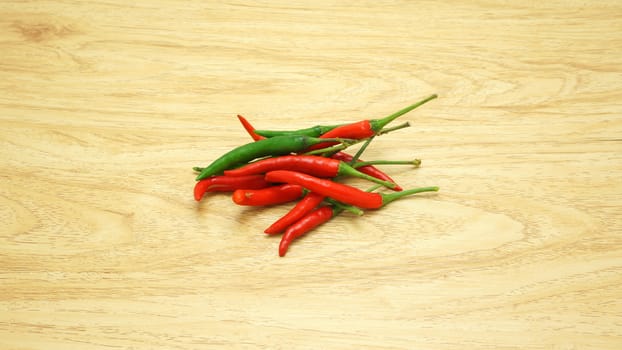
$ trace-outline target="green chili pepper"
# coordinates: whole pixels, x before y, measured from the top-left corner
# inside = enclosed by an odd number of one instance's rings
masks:
[[[352,140],[316,138],[306,136],[294,135],[288,135],[286,136],[278,136],[249,143],[238,147],[226,153],[201,170],[201,173],[197,176],[196,181],[201,180],[210,176],[222,174],[224,170],[230,169],[238,165],[246,163],[254,159],[267,156],[283,155],[304,150],[313,145],[328,141],[346,143],[346,144]]]
[[[302,135],[312,137],[318,137],[323,134],[343,124],[338,125],[318,125],[304,129],[279,131],[275,130],[254,130],[255,133],[261,136],[267,137],[269,138],[277,136],[292,135]]]

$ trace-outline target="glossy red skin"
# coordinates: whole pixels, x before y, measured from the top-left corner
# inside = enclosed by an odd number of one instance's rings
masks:
[[[321,135],[320,138],[332,138],[355,139],[362,139],[370,137],[374,135],[375,133],[373,129],[369,120],[362,120],[362,121],[340,126],[333,129]],[[329,147],[336,144],[335,142],[328,142],[324,143],[317,144],[309,148],[311,150],[319,149]]]
[[[227,170],[223,173],[227,176],[237,176],[263,174],[275,170],[288,170],[297,171],[320,177],[336,177],[339,173],[340,160],[316,156],[292,155],[287,155],[257,161],[236,169]]]
[[[238,189],[258,189],[265,188],[271,185],[270,183],[266,182],[264,176],[260,175],[252,175],[248,176],[233,177],[223,176],[213,176],[199,181],[195,184],[194,191],[194,197],[199,202],[206,192],[232,192]]]
[[[302,186],[291,184],[284,184],[256,190],[246,189],[239,189],[234,192],[231,199],[238,205],[253,206],[263,206],[280,204],[293,201],[299,198],[303,195],[304,190]]]
[[[307,214],[287,229],[281,240],[279,247],[279,256],[283,257],[286,253],[289,246],[293,240],[303,235],[314,228],[326,222],[332,218],[334,214],[334,209],[329,206],[323,206]]]
[[[369,120],[361,120],[363,121],[355,122],[350,124],[339,126],[327,132],[320,136],[320,138],[340,138],[357,139],[361,139],[373,136],[375,133],[373,129]]]
[[[377,193],[366,192],[354,187],[339,183],[326,179],[319,178],[299,172],[283,170],[275,170],[267,173],[265,177],[267,182],[276,182],[293,184],[302,186],[308,190],[334,199],[340,202],[361,208],[374,209],[380,208],[383,203],[383,199],[381,195]]]
[[[268,227],[264,232],[268,234],[275,234],[283,232],[285,230],[318,206],[324,199],[324,196],[313,192],[310,192],[301,200],[285,215]]]

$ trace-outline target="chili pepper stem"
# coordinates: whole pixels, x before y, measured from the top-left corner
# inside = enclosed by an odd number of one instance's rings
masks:
[[[394,160],[383,160],[365,161],[357,162],[352,165],[353,168],[357,168],[370,165],[413,165],[414,167],[418,167],[422,164],[420,159],[415,159],[413,160],[406,161]]]
[[[435,192],[439,190],[439,187],[435,186],[430,187],[426,187],[404,190],[400,192],[396,192],[388,194],[381,194],[382,198],[382,206],[386,205],[391,202],[406,196],[423,192]]]
[[[313,155],[320,154],[337,152],[345,149],[358,142],[342,142],[340,144],[320,149],[310,151],[308,152],[302,154],[304,155]]]
[[[435,93],[434,95],[429,96],[418,102],[400,110],[384,118],[375,120],[373,122],[373,127],[376,131],[380,130],[385,126],[397,118],[428,102],[438,97]]]
[[[363,173],[357,170],[351,166],[344,162],[341,162],[339,166],[339,174],[342,175],[357,177],[363,179],[376,183],[391,189],[395,189],[398,185],[390,181],[385,181]]]
[[[366,149],[376,136],[380,135],[404,128],[409,127],[410,123],[409,122],[405,122],[405,123],[399,125],[391,128],[386,128],[381,130],[367,139],[365,142],[353,157],[351,161],[348,163],[351,165],[355,163],[360,157]]]
[[[199,173],[203,171],[204,168],[202,167],[198,167],[199,166],[191,168],[194,170],[192,171],[198,172],[199,172]]]
[[[347,163],[351,165],[352,165],[357,162],[357,161],[369,145],[376,135],[370,136],[367,140],[355,154],[350,162]]]
[[[341,203],[330,198],[325,198],[326,201],[335,207],[335,209],[339,209],[341,211],[346,210],[358,216],[364,215],[364,211],[357,207]]]
[[[322,139],[323,142],[336,142],[344,145],[348,145],[349,146],[359,142],[359,140],[355,139],[351,139],[336,137],[338,138],[330,138]]]
[[[338,141],[334,141],[335,139],[326,138],[327,143],[331,141],[336,142],[340,142],[340,144],[320,149],[310,151],[302,154],[305,155],[313,155],[320,154],[324,156],[330,156],[351,146],[361,142],[372,142],[369,140],[376,136],[391,132],[400,129],[405,128],[410,126],[410,123],[407,122],[391,128],[386,128],[381,130],[371,137],[359,139],[343,139],[337,138]]]
[[[380,188],[381,187],[383,186],[377,184],[373,186],[372,186],[365,191],[368,192],[372,192]]]
[[[393,127],[388,128],[384,128],[377,132],[376,135],[376,136],[381,135],[394,131],[405,128],[409,127],[412,125],[408,122],[405,122],[403,123]]]

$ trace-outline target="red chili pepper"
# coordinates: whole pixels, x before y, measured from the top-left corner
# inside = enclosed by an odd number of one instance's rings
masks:
[[[361,209],[351,206],[347,206],[333,201],[330,207],[332,211],[332,216],[327,217],[326,209],[321,208],[313,212],[309,211],[296,222],[290,226],[283,237],[279,246],[279,255],[284,256],[290,243],[296,238],[306,233],[321,224],[338,215],[344,210]],[[366,191],[369,192],[374,191],[374,186]],[[362,211],[355,214],[362,215]]]
[[[273,182],[281,182],[298,185],[302,186],[308,190],[334,199],[340,202],[362,208],[375,209],[379,208],[395,200],[408,195],[421,192],[434,191],[438,191],[438,187],[428,187],[406,190],[389,194],[366,192],[354,187],[329,180],[318,178],[313,176],[298,172],[283,170],[277,170],[266,173],[266,181]]]
[[[337,127],[320,136],[320,138],[329,138],[329,135],[334,138],[362,139],[367,138],[372,136],[376,133],[372,128],[371,124],[369,120],[365,120],[357,122]],[[309,150],[321,149],[337,144],[336,142],[327,142],[325,143],[321,143],[310,147]]]
[[[332,137],[346,138],[355,139],[362,139],[373,136],[375,132],[381,129],[375,130],[374,129],[370,120],[361,120],[363,121],[356,122],[341,126],[335,128],[327,132],[320,136],[320,138],[332,138],[328,135],[337,135]]]
[[[323,206],[307,214],[292,225],[286,230],[279,245],[279,256],[283,257],[286,253],[289,246],[294,239],[301,236],[316,227],[329,220],[342,210],[329,206]]]
[[[262,136],[255,133],[255,129],[247,119],[240,115],[236,115],[241,123],[249,135],[256,141],[261,140],[266,138]]]
[[[269,158],[250,163],[239,168],[227,170],[224,172],[226,176],[238,176],[264,174],[273,170],[294,170],[320,177],[334,177],[339,174],[341,161],[333,159],[317,156],[295,155],[287,155],[277,157]]]
[[[372,165],[367,165],[365,166],[357,167],[356,169],[361,172],[384,181],[393,182],[391,183],[396,183],[392,178],[381,170]],[[353,160],[353,156],[348,154],[344,152],[339,152],[331,156],[331,158],[340,160],[348,163]],[[402,191],[403,189],[402,187],[396,184],[396,187],[392,190],[398,191]],[[364,162],[360,158],[359,161]]]
[[[223,173],[227,176],[236,176],[260,174],[275,170],[289,170],[301,172],[319,177],[334,177],[342,175],[358,177],[381,184],[392,189],[397,186],[393,182],[385,181],[379,179],[363,173],[355,169],[345,162],[335,159],[317,156],[295,155],[289,155],[285,156],[275,157],[257,161],[236,169],[227,170]]]
[[[312,210],[323,201],[325,197],[319,194],[312,192],[310,192],[301,200],[285,215],[268,227],[264,232],[268,234],[274,234],[282,232],[288,227],[296,222]]]
[[[397,191],[401,191],[404,189],[396,183],[392,178],[381,170],[372,165],[367,165],[356,168],[358,171],[378,179],[396,184],[393,190]],[[238,118],[249,135],[256,141],[266,138],[264,136],[258,135],[255,131],[256,129],[247,119],[238,114]],[[339,152],[330,157],[347,163],[351,161],[354,157],[344,152]],[[229,173],[233,176],[238,176],[240,175],[231,174],[232,171],[225,171],[225,175]],[[298,169],[289,169],[292,170],[296,170],[301,171]],[[237,171],[241,171],[238,168]],[[276,170],[275,168],[270,170]],[[310,174],[314,173],[306,172]],[[321,175],[315,175],[321,177]],[[326,177],[332,177],[331,175]]]
[[[400,110],[388,116],[381,119],[365,120],[360,121],[344,125],[338,126],[331,130],[321,135],[320,138],[338,138],[361,139],[373,136],[388,124],[400,116],[409,112],[427,102],[436,98],[438,95],[432,95],[414,104]],[[323,143],[317,144],[309,148],[310,150],[321,149],[337,144],[334,142]]]
[[[249,175],[247,176],[234,177],[222,176],[213,176],[197,182],[194,188],[194,197],[199,202],[206,192],[231,192],[240,189],[261,189],[270,186],[270,182],[269,184],[262,175]]]
[[[285,184],[256,190],[248,189],[239,189],[234,192],[232,198],[235,203],[239,205],[252,206],[262,206],[279,204],[293,201],[301,197],[304,191],[302,186],[293,184]]]

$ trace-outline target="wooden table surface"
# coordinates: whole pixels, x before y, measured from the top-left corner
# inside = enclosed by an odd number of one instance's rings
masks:
[[[0,8],[0,349],[195,349],[206,348],[289,349],[357,348],[397,349],[622,349],[622,2],[552,1],[530,6],[512,2],[479,1],[259,2],[148,1],[126,6],[124,1],[4,1]],[[434,92],[439,98],[400,118],[413,126],[375,139],[363,157],[373,159],[423,159],[421,169],[389,165],[383,168],[405,187],[439,185],[440,193],[407,198],[357,218],[346,213],[295,242],[284,259],[277,256],[279,237],[267,237],[261,231],[288,209],[288,205],[257,209],[236,206],[227,194],[211,195],[199,204],[192,199],[193,166],[204,166],[227,150],[250,141],[236,119],[238,112],[265,129],[288,129],[382,117]]]

